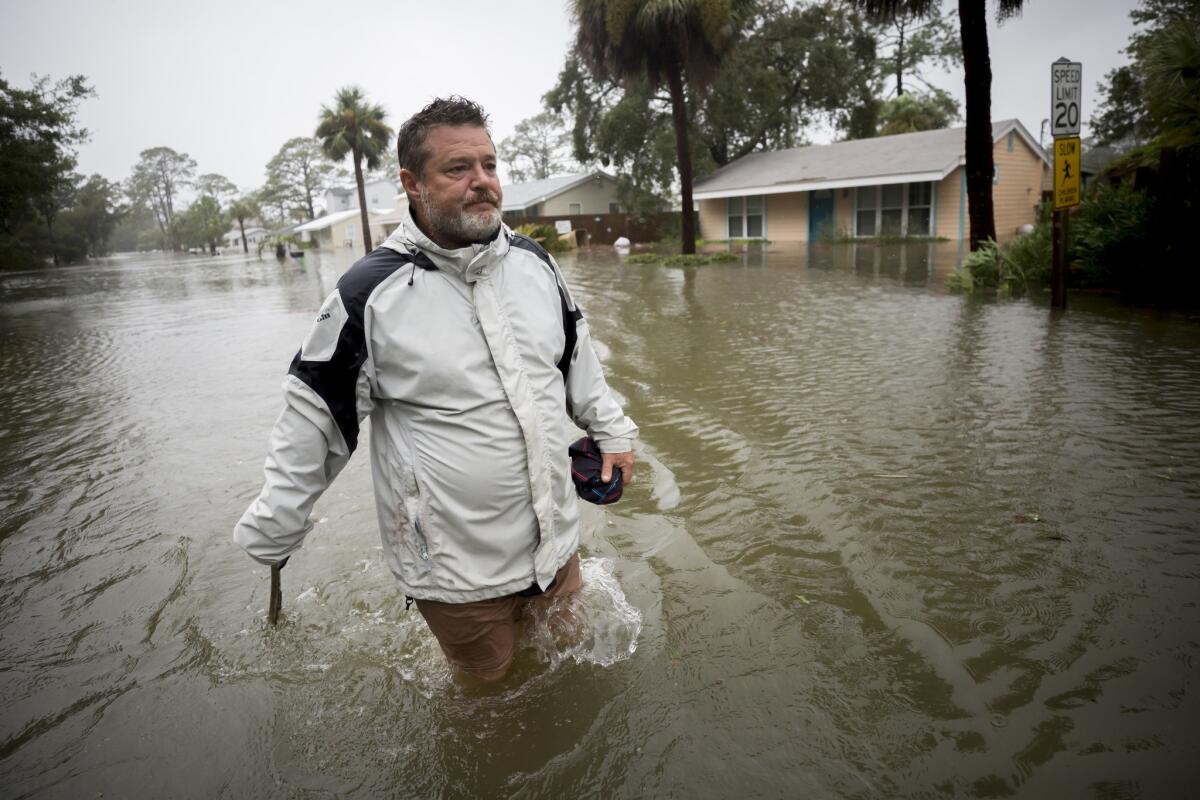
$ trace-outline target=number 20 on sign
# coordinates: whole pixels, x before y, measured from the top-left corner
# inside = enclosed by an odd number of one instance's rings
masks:
[[[1054,209],[1059,210],[1076,206],[1080,204],[1080,164],[1081,158],[1080,141],[1079,137],[1058,138],[1054,142]]]

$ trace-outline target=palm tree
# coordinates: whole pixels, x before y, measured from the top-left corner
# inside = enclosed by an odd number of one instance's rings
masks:
[[[259,215],[259,207],[252,196],[245,196],[234,201],[227,210],[230,217],[238,223],[242,241],[244,253],[248,253],[248,245],[245,233],[245,220]]]
[[[995,238],[992,186],[994,171],[990,99],[991,75],[985,0],[957,0],[964,69],[966,130],[965,141],[966,170],[970,225],[970,249],[975,251],[981,242]],[[850,0],[875,18],[889,21],[900,15],[928,16],[937,10],[938,3],[933,0]],[[1021,12],[1025,0],[997,0],[997,15],[999,22]]]
[[[668,89],[675,135],[682,204],[682,253],[689,254],[695,252],[695,221],[689,123],[684,85],[702,86],[714,79],[722,57],[731,43],[742,8],[749,5],[748,0],[643,0],[632,2],[615,2],[611,0],[573,0],[573,15],[577,26],[576,49],[594,77],[631,83],[643,81],[653,90],[665,83]]]
[[[385,122],[387,114],[381,105],[369,103],[361,89],[353,85],[338,90],[332,106],[322,106],[315,135],[321,143],[321,147],[331,160],[340,162],[348,153],[352,159],[356,181],[365,250],[369,253],[372,245],[362,169],[364,160],[368,169],[374,169],[390,145],[392,130]]]

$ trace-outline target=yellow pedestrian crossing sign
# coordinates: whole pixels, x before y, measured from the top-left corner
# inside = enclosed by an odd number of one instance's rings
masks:
[[[1059,210],[1079,205],[1081,185],[1080,172],[1080,158],[1081,154],[1080,141],[1078,137],[1054,139],[1054,209]]]

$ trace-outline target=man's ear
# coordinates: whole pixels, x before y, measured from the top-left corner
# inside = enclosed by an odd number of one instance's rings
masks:
[[[402,168],[399,173],[402,186],[406,193],[412,196],[416,196],[420,194],[419,185],[419,180],[411,171]]]

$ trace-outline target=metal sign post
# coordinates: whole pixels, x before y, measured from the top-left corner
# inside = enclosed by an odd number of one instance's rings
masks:
[[[1066,309],[1066,294],[1068,209],[1079,205],[1081,190],[1080,166],[1081,146],[1079,136],[1081,115],[1082,64],[1061,58],[1052,64],[1051,88],[1051,128],[1054,139],[1054,199],[1051,289],[1051,307]]]

